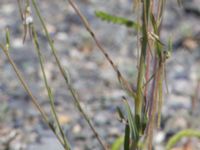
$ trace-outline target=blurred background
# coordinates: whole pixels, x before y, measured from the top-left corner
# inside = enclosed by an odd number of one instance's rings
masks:
[[[115,110],[117,106],[123,107],[122,97],[127,95],[120,87],[115,73],[98,49],[88,33],[83,26],[79,18],[70,6],[67,1],[41,0],[39,6],[44,17],[49,31],[55,43],[60,60],[64,67],[68,68],[70,73],[71,81],[80,96],[82,105],[92,120],[97,130],[101,136],[108,144],[112,144],[114,140],[124,132],[124,126],[118,119]],[[169,37],[171,36],[173,41],[173,53],[166,65],[167,79],[169,89],[169,93],[165,95],[165,100],[163,106],[161,128],[155,132],[154,143],[155,150],[163,150],[166,142],[173,135],[179,131],[188,128],[200,129],[200,107],[199,102],[200,66],[200,6],[198,0],[183,0],[183,6],[179,8],[176,0],[168,0],[166,6],[164,17],[163,26],[161,34],[163,43],[167,43]],[[63,150],[55,137],[42,120],[39,114],[33,106],[29,97],[20,84],[14,72],[2,51],[0,51],[0,150],[5,150],[9,146],[10,150]],[[132,12],[132,0],[76,0],[77,4],[90,23],[102,45],[107,51],[120,70],[130,82],[135,83],[137,75],[137,40],[135,31],[129,28],[104,22],[95,17],[95,10],[103,10],[115,15],[127,17],[130,19],[136,19],[136,12]],[[101,150],[100,146],[94,137],[87,124],[81,116],[75,106],[72,98],[58,69],[50,51],[47,40],[42,31],[37,17],[34,16],[34,21],[39,37],[41,49],[46,59],[44,64],[49,82],[53,90],[56,102],[55,103],[59,119],[72,146],[72,150]],[[0,0],[0,43],[5,42],[5,30],[6,26],[10,26],[11,36],[11,48],[10,53],[15,62],[23,74],[33,93],[38,99],[42,107],[50,114],[50,108],[46,91],[42,79],[42,75],[33,43],[28,35],[24,44],[22,43],[23,35],[23,27],[16,1],[10,0]],[[200,141],[194,138],[190,139],[186,138],[178,142],[176,150],[196,150],[200,149]]]

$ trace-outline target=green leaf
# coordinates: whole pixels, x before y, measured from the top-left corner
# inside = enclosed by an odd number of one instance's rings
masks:
[[[173,50],[173,48],[172,44],[173,46],[172,42],[172,38],[170,37],[168,41],[168,52],[170,52],[169,54],[170,56]]]
[[[122,120],[125,120],[125,118],[120,108],[118,106],[116,109],[119,116],[122,122]]]
[[[133,29],[137,30],[141,27],[140,26],[137,22],[136,24],[135,22],[123,17],[121,17],[109,14],[109,13],[101,11],[96,11],[95,13],[96,17],[97,17],[104,21],[110,22],[116,24],[125,25],[126,27],[135,28]]]
[[[143,113],[141,123],[141,127],[142,133],[143,135],[147,126],[148,120],[148,118],[147,113]]]
[[[138,128],[136,128],[140,125],[137,124],[137,122],[133,116],[131,109],[127,101],[125,100],[124,99],[127,114],[128,122],[130,129],[133,141],[136,143],[137,143],[139,139],[139,135]]]
[[[112,145],[112,146],[111,150],[120,150],[122,146],[124,141],[124,137],[122,135],[121,137],[117,138],[113,144]]]
[[[124,143],[124,150],[129,150],[130,138],[130,129],[128,124],[126,124],[125,130]]]
[[[200,139],[200,131],[191,129],[185,129],[187,130],[183,130],[179,132],[173,136],[171,137],[166,146],[166,150],[170,150],[176,143],[184,137],[196,137]]]

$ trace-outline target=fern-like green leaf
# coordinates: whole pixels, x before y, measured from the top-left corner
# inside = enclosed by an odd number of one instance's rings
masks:
[[[136,30],[138,30],[140,27],[141,26],[137,23],[126,18],[113,15],[110,14],[106,12],[100,11],[96,11],[95,13],[96,17],[97,17],[104,21],[110,22],[116,24],[125,25],[126,27],[133,28]]]

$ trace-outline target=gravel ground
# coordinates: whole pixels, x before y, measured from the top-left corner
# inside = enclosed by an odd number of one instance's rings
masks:
[[[82,25],[80,20],[68,3],[63,1],[44,0],[40,2],[40,8],[45,19],[50,33],[55,42],[55,45],[58,50],[60,60],[64,66],[69,69],[72,84],[79,93],[82,105],[85,109],[92,120],[98,132],[105,141],[110,144],[123,133],[124,127],[118,120],[115,112],[115,108],[122,105],[121,97],[127,94],[120,87],[117,81],[117,78],[111,67],[100,52],[98,50],[90,36]],[[156,132],[154,142],[155,150],[163,150],[166,142],[173,134],[182,129],[191,128],[200,129],[200,108],[198,96],[196,96],[200,91],[197,87],[200,73],[199,67],[200,63],[200,5],[198,5],[198,0],[184,1],[183,6],[179,8],[174,0],[168,0],[167,7],[164,17],[162,36],[162,40],[167,42],[169,35],[173,38],[173,43],[174,50],[172,56],[168,62],[166,67],[169,90],[169,94],[166,95],[162,113],[162,120],[161,129]],[[0,142],[0,149],[4,150],[7,144],[11,150],[63,150],[54,136],[48,128],[43,122],[39,114],[35,109],[32,104],[29,97],[23,89],[3,53],[0,50]],[[137,74],[136,64],[137,60],[136,49],[136,38],[133,31],[124,27],[103,22],[97,19],[94,14],[94,10],[105,10],[111,13],[121,16],[128,16],[132,19],[136,18],[131,9],[131,0],[89,0],[77,1],[78,5],[89,20],[98,38],[122,72],[129,80],[135,81]],[[100,150],[100,147],[83,118],[79,114],[68,91],[63,79],[60,75],[50,51],[47,41],[41,31],[41,27],[37,19],[35,19],[36,26],[40,41],[42,51],[46,57],[45,68],[47,73],[47,77],[53,90],[56,101],[56,106],[61,124],[70,140],[73,150]],[[33,93],[38,99],[44,109],[48,112],[50,109],[46,92],[42,80],[42,74],[40,70],[37,57],[32,44],[31,40],[27,37],[25,44],[22,44],[23,30],[16,2],[11,0],[0,0],[0,41],[4,41],[4,30],[7,25],[11,28],[11,40],[12,46],[11,55],[27,81]],[[177,146],[177,150],[195,150],[200,149],[200,142],[196,139],[183,139]],[[185,143],[190,149],[181,148]]]

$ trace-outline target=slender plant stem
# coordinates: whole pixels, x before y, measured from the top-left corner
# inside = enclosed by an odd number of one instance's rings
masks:
[[[142,112],[142,108],[144,100],[143,94],[144,96],[143,89],[143,82],[145,74],[145,68],[146,52],[148,44],[148,21],[149,13],[148,8],[149,10],[148,1],[146,0],[144,0],[142,6],[142,39],[142,44],[140,58],[139,67],[137,83],[137,98],[135,100],[135,114],[139,116],[141,119]]]
[[[55,108],[54,101],[55,101],[50,87],[47,80],[46,74],[44,69],[43,60],[42,54],[40,49],[39,46],[37,35],[37,34],[33,25],[32,26],[33,38],[36,51],[39,59],[40,65],[42,72],[43,77],[45,86],[47,91],[50,103],[52,113],[54,117],[58,128],[64,142],[64,143],[66,150],[70,150],[70,146],[68,141],[61,126],[59,121],[58,118]]]
[[[75,3],[74,0],[68,0],[69,3],[75,11],[82,21],[84,26],[85,26],[86,30],[88,31],[95,42],[100,51],[101,51],[112,67],[116,73],[119,81],[122,87],[126,89],[125,90],[129,92],[129,94],[130,94],[135,98],[136,98],[136,94],[135,92],[128,82],[122,75],[118,68],[114,63],[106,51],[102,46],[99,41],[96,37],[95,33],[94,32],[90,26],[88,21],[84,15],[82,13]]]
[[[151,104],[150,115],[150,119],[148,129],[148,150],[152,150],[152,146],[153,134],[155,132],[153,132],[155,124],[156,115],[157,111],[158,107],[157,109],[158,100],[159,88],[159,84],[161,79],[159,78],[161,77],[160,74],[160,67],[159,70],[159,71],[155,73],[155,76],[153,82],[154,82],[152,86],[152,91],[153,89],[152,94]],[[159,68],[157,61],[157,58],[155,58],[155,70],[157,69],[157,65]]]
[[[56,132],[53,126],[50,122],[48,118],[46,113],[43,110],[38,102],[38,101],[33,95],[22,75],[22,73],[21,73],[16,65],[10,56],[10,55],[7,49],[1,44],[0,45],[0,46],[6,56],[8,60],[15,72],[17,76],[23,87],[30,97],[32,101],[32,102],[36,108],[40,113],[44,121],[49,127],[53,132],[61,144],[63,145],[63,142],[61,138]]]
[[[80,103],[80,101],[74,89],[70,83],[69,78],[66,73],[61,64],[56,52],[56,50],[47,29],[44,21],[42,17],[35,1],[36,0],[32,0],[32,3],[36,11],[37,16],[38,16],[44,30],[52,51],[54,57],[61,73],[63,77],[64,78],[67,85],[72,96],[75,101],[76,105],[80,112],[83,116],[84,118],[87,122],[89,126],[93,132],[95,136],[104,150],[107,150],[107,148],[97,132],[94,127],[88,116],[83,109]]]

